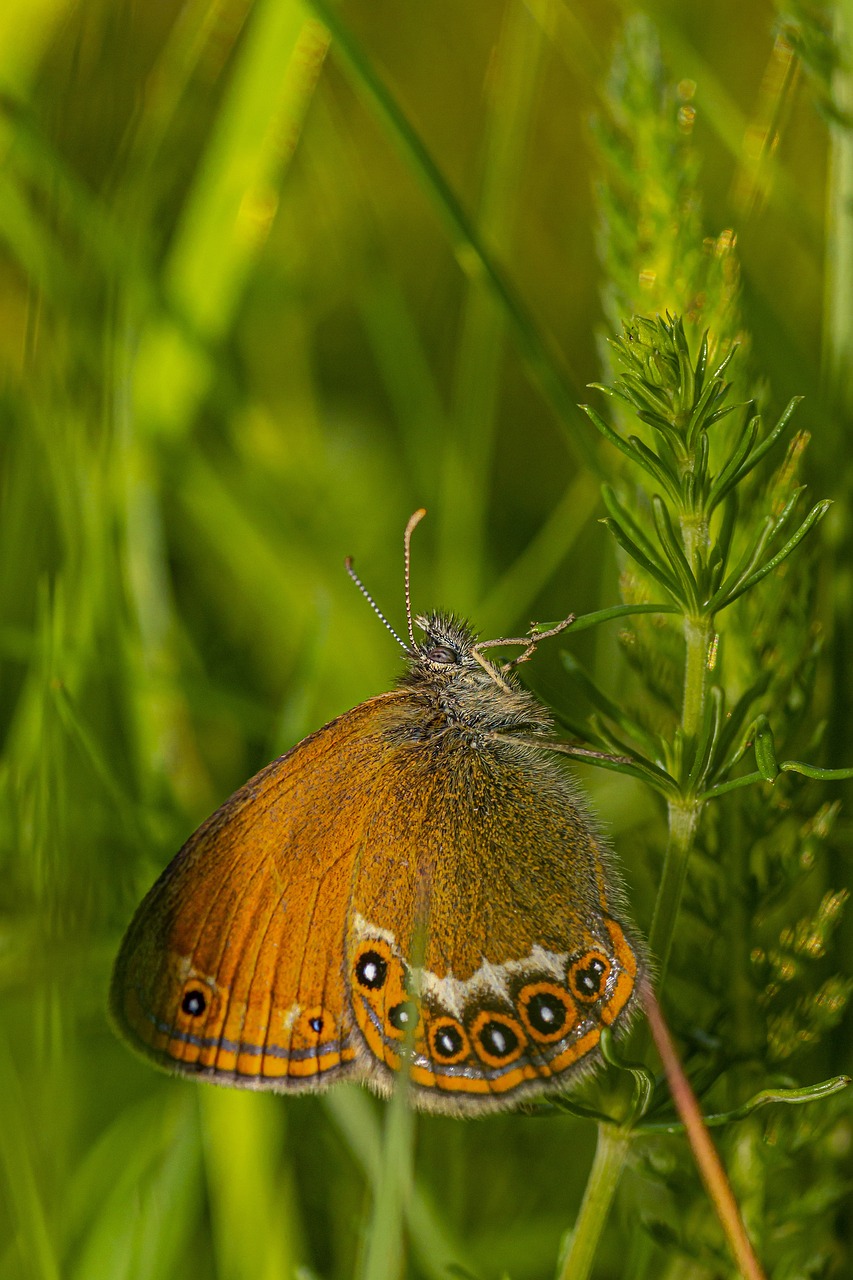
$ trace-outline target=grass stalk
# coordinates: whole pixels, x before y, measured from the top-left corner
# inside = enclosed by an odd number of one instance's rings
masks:
[[[656,1045],[664,1066],[676,1106],[684,1124],[702,1179],[713,1202],[722,1228],[744,1280],[764,1280],[764,1274],[745,1230],[735,1197],[705,1123],[701,1109],[685,1075],[672,1039],[656,998],[651,988],[646,988],[644,1005]]]
[[[466,296],[460,319],[457,352],[454,367],[449,432],[445,450],[440,506],[441,590],[448,600],[479,594],[480,585],[470,580],[484,559],[488,490],[487,478],[492,468],[503,374],[506,316],[490,288],[485,288],[479,276],[468,277]],[[495,246],[507,261],[512,261],[513,233],[519,210],[519,191],[523,181],[542,53],[542,32],[524,8],[507,10],[496,51],[483,160],[483,176],[476,224],[485,244]],[[466,555],[459,556],[459,547],[466,547]],[[479,478],[479,483],[471,484],[472,475]]]
[[[367,1230],[361,1264],[358,1271],[359,1280],[386,1280],[400,1273],[405,1253],[404,1225],[411,1198],[415,1131],[415,1114],[410,1105],[408,1094],[408,1079],[402,1077],[386,1110],[382,1150],[375,1187],[372,1217]]]
[[[343,60],[357,88],[365,95],[378,118],[384,123],[412,172],[416,175],[441,215],[459,262],[472,278],[481,280],[493,293],[495,302],[505,316],[519,350],[541,392],[554,411],[557,420],[571,436],[573,447],[581,452],[587,465],[597,473],[598,461],[582,423],[578,408],[580,377],[573,377],[552,335],[539,327],[513,282],[483,238],[477,226],[410,120],[406,117],[347,26],[327,0],[310,0],[311,9],[332,34],[336,58]]]
[[[558,1270],[557,1280],[586,1280],[590,1274],[627,1155],[631,1136],[625,1131],[608,1123],[599,1123],[596,1150],[579,1212],[571,1237],[569,1247]]]

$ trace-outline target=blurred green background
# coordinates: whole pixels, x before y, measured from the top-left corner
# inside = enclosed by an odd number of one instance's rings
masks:
[[[575,406],[606,373],[602,341],[616,320],[601,229],[602,158],[590,122],[605,113],[611,62],[629,7],[618,0],[296,3],[292,0],[6,1],[0,14],[0,674],[2,880],[0,884],[0,1277],[350,1277],[363,1256],[384,1106],[357,1089],[293,1100],[212,1090],[156,1074],[115,1039],[104,1014],[110,963],[135,903],[197,823],[261,765],[337,713],[390,686],[401,656],[342,570],[348,553],[391,622],[403,627],[402,528],[415,506],[430,510],[414,541],[414,607],[457,609],[490,636],[618,601],[618,564],[600,520],[601,445]],[[650,3],[702,207],[692,209],[710,246],[737,243],[754,384],[775,408],[804,393],[798,426],[810,430],[809,492],[836,500],[821,533],[822,718],[829,720],[825,762],[853,764],[849,662],[851,273],[849,132],[829,103],[847,82],[832,65],[829,29],[846,9],[723,0],[712,6]],[[453,1259],[482,1277],[549,1277],[581,1196],[595,1138],[592,1128],[560,1115],[418,1120],[406,1274],[437,1278]],[[665,838],[655,807],[635,785],[585,769],[584,781],[618,848]],[[618,698],[628,676],[609,631],[581,635],[571,646]],[[595,1274],[626,1276],[635,1227],[618,1204]],[[527,677],[547,701],[565,701],[558,643],[540,652]],[[639,926],[648,928],[652,899],[647,873],[624,857]],[[660,307],[651,236],[648,274],[636,273],[636,309]],[[799,63],[778,33],[792,14],[814,38]],[[849,1067],[849,1035],[839,1027],[818,1071]],[[849,818],[834,856],[835,886],[849,882]],[[835,1260],[844,1275],[843,1223]]]

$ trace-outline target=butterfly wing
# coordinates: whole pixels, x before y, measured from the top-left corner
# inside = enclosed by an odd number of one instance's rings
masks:
[[[354,862],[363,841],[365,802],[389,746],[375,730],[376,709],[400,695],[389,694],[370,700],[327,725],[247,782],[192,836],[143,900],[125,936],[112,977],[111,1008],[115,1022],[134,1047],[163,1066],[235,1084],[282,1089],[322,1083],[355,1071],[365,1050],[352,1022],[343,976],[344,939]]]
[[[348,936],[347,968],[354,1018],[389,1086],[408,1039],[414,1053],[409,1069],[418,1105],[457,1113],[510,1104],[528,1093],[561,1088],[593,1062],[603,1026],[624,1025],[636,1005],[640,952],[626,924],[618,881],[605,848],[565,771],[543,751],[488,735],[474,747],[463,737],[443,736],[439,748],[419,742],[400,721],[405,703],[384,708],[388,735],[401,744],[383,765],[363,833],[364,848],[356,863]],[[384,848],[397,850],[393,862],[375,855]]]
[[[465,1113],[509,1104],[531,1092],[563,1087],[593,1061],[603,1026],[623,1024],[636,1004],[640,952],[626,925],[615,874],[567,775],[542,752],[486,735],[474,750],[463,735],[422,736],[421,712],[402,691],[371,700],[329,724],[249,781],[192,836],[143,901],[125,936],[114,970],[111,1005],[115,1022],[135,1047],[161,1065],[225,1083],[278,1090],[321,1086],[345,1075],[364,1077],[387,1090],[410,1042],[414,1101],[425,1108]]]

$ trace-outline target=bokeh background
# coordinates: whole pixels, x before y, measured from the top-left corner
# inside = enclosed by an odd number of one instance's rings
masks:
[[[343,572],[348,553],[391,621],[403,628],[402,528],[416,506],[430,512],[415,536],[412,581],[415,608],[453,607],[491,636],[618,601],[618,560],[599,519],[604,447],[576,406],[608,374],[604,341],[620,317],[611,275],[619,248],[602,228],[614,174],[600,128],[634,109],[618,88],[628,6],[619,0],[432,0],[424,4],[267,0],[5,0],[0,17],[0,783],[0,1110],[0,1277],[14,1279],[354,1276],[369,1233],[385,1106],[357,1089],[293,1101],[203,1088],[158,1075],[117,1042],[104,1013],[111,960],[136,901],[198,822],[256,769],[328,719],[392,683],[401,655]],[[689,209],[708,254],[736,253],[738,299],[753,388],[773,412],[801,393],[810,494],[834,498],[814,563],[822,664],[813,724],[826,724],[820,763],[853,764],[849,662],[850,588],[851,148],[844,106],[850,75],[834,58],[833,28],[851,8],[721,0],[711,7],[651,2],[645,10],[660,47],[661,103],[672,124],[673,164],[689,176]],[[594,1145],[593,1127],[563,1115],[418,1120],[405,1274],[548,1276],[576,1213]],[[640,788],[612,774],[584,770],[584,781],[622,856],[639,926],[648,928],[654,883],[630,851],[664,842],[660,813]],[[597,1263],[603,1276],[722,1275],[638,1235],[643,1191],[618,1203]],[[580,634],[571,647],[618,699],[631,678],[611,631]],[[679,227],[655,224],[651,198],[647,274],[634,270],[636,311],[661,306],[656,276]],[[844,1199],[830,1193],[816,1210],[831,1247],[805,1275],[846,1274]],[[558,643],[540,652],[527,677],[545,700],[567,702]],[[849,1031],[842,1021],[808,1079],[849,1068]],[[842,815],[830,857],[836,887],[849,881],[849,820]],[[843,1110],[830,1138],[842,1167],[851,1132]],[[850,927],[836,936],[835,968],[850,973]]]

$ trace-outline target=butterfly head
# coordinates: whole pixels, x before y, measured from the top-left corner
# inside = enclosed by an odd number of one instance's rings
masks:
[[[408,667],[398,684],[415,695],[417,706],[429,705],[429,732],[418,737],[444,734],[449,729],[467,733],[499,732],[513,727],[534,732],[548,732],[552,722],[542,706],[519,682],[513,670],[532,656],[541,640],[561,633],[573,622],[573,615],[547,630],[532,625],[527,636],[479,641],[469,624],[448,613],[413,616],[410,585],[411,535],[426,512],[422,508],[412,514],[404,533],[404,579],[408,644],[397,634],[355,572],[351,557],[346,560],[347,572],[406,655]],[[523,652],[500,664],[486,656],[486,650],[520,646]],[[423,641],[416,638],[415,627],[424,633]]]
[[[414,619],[424,638],[406,649],[408,666],[399,684],[414,695],[418,706],[429,705],[433,714],[420,720],[422,724],[428,723],[435,732],[443,733],[450,729],[463,734],[501,731],[510,728],[521,728],[535,732],[550,729],[550,719],[541,704],[524,688],[508,665],[498,665],[483,653],[484,646],[467,623],[451,614],[434,613]]]
[[[468,623],[449,614],[434,613],[419,616],[415,619],[417,627],[424,633],[424,639],[409,651],[413,661],[436,673],[445,672],[452,678],[456,668],[483,671],[483,666],[475,656],[476,636]]]
[[[409,673],[415,683],[427,683],[437,688],[478,689],[496,694],[499,699],[506,695],[517,694],[521,689],[518,680],[508,667],[501,667],[483,654],[483,646],[476,634],[468,623],[452,614],[435,612],[415,618],[415,626],[423,632],[423,639],[405,650],[409,659]]]

